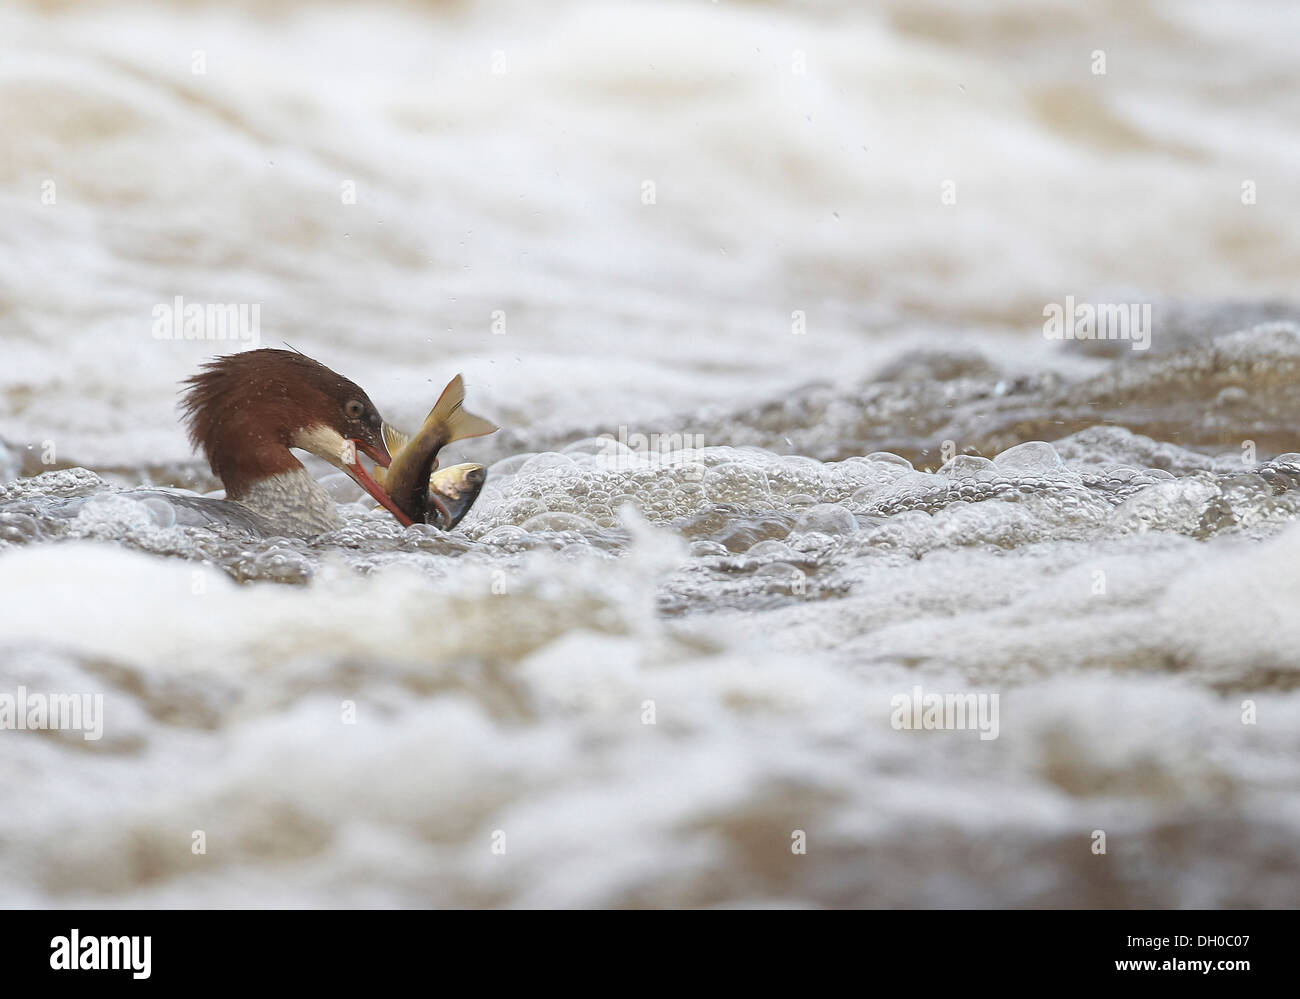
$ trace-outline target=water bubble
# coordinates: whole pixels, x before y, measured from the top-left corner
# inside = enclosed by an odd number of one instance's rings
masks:
[[[856,533],[859,527],[857,520],[849,510],[839,504],[820,504],[803,511],[794,525],[794,533],[808,533],[815,532],[833,536],[846,535]]]
[[[690,548],[690,555],[698,557],[721,556],[730,554],[725,546],[718,542],[710,540],[698,540],[691,543]]]
[[[786,519],[779,517],[763,517],[727,521],[712,539],[719,542],[731,553],[742,553],[747,551],[760,541],[771,539],[784,539],[790,535],[790,524]]]
[[[526,452],[501,459],[488,467],[488,481],[515,475],[530,459],[537,456],[537,452]]]
[[[177,518],[176,509],[173,505],[162,498],[154,496],[142,499],[138,501],[144,508],[148,510],[156,526],[167,528],[174,526]]]
[[[791,563],[782,561],[775,561],[759,567],[753,572],[756,579],[767,593],[781,593],[801,596],[805,591],[806,583],[806,573]]]
[[[525,497],[511,498],[502,502],[497,509],[497,517],[510,523],[519,524],[528,519],[548,512],[546,504],[536,497]]]
[[[766,467],[769,483],[774,494],[787,499],[797,496],[820,497],[825,487],[826,477],[824,466],[816,460],[794,456],[781,458],[779,462],[769,463]]]
[[[1114,521],[1125,529],[1137,532],[1156,531],[1179,531],[1190,534],[1195,528],[1208,503],[1219,495],[1219,489],[1214,483],[1198,478],[1186,478],[1155,484],[1143,490],[1113,510]]]
[[[1001,471],[1015,474],[1042,473],[1063,467],[1063,462],[1056,450],[1051,444],[1040,441],[1029,441],[1015,446],[997,455],[994,462]]]
[[[582,512],[583,508],[572,494],[557,490],[552,490],[546,494],[544,501],[549,512],[566,513],[575,513]]]
[[[311,578],[313,564],[309,558],[286,542],[272,544],[257,553],[246,553],[238,568],[241,578],[248,579],[260,579],[286,583],[302,583]]]
[[[568,456],[557,452],[544,452],[531,457],[519,468],[518,473],[521,477],[531,476],[546,473],[564,472],[571,471],[576,468],[574,461]]]
[[[911,469],[911,465],[903,466],[869,461],[863,458],[854,458],[827,466],[827,484],[824,497],[829,502],[840,502],[864,487],[888,481],[895,476]]]
[[[902,466],[909,470],[914,467],[910,461],[898,455],[887,452],[874,452],[866,456],[868,461],[884,464]]]
[[[480,544],[501,547],[511,547],[519,544],[527,537],[527,531],[522,527],[512,524],[503,524],[492,529],[478,539]]]
[[[708,501],[716,503],[730,503],[750,507],[770,507],[772,503],[771,490],[767,475],[762,469],[750,464],[735,462],[716,466],[707,470],[702,481],[703,493]]]
[[[847,502],[853,507],[859,509],[866,509],[874,506],[880,501],[884,494],[884,490],[878,486],[864,486],[854,491]]]
[[[707,504],[708,499],[702,484],[693,480],[688,480],[679,484],[674,491],[674,512],[679,515],[698,510]]]
[[[937,474],[954,479],[965,479],[990,480],[994,479],[998,476],[999,468],[993,461],[983,457],[971,455],[959,454],[947,462],[939,469]]]
[[[527,532],[532,533],[545,532],[576,531],[580,532],[594,530],[596,525],[584,517],[569,513],[556,513],[548,512],[531,517],[520,526]]]
[[[794,549],[784,542],[768,538],[753,545],[746,554],[749,558],[762,559],[793,559],[798,557]]]
[[[102,528],[116,535],[122,528],[144,528],[152,526],[154,522],[149,509],[141,503],[117,493],[107,492],[87,498],[77,513],[76,521],[79,526],[96,531]]]
[[[562,559],[571,562],[596,556],[604,557],[604,553],[600,552],[590,544],[581,542],[571,542],[560,549],[556,554]]]

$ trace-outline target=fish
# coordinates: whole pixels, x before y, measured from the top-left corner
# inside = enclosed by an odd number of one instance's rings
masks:
[[[450,517],[444,517],[443,530],[450,530],[460,522],[475,502],[486,480],[487,473],[484,465],[476,463],[463,463],[434,471],[431,477],[429,488],[431,496],[437,498]]]
[[[438,452],[449,442],[494,433],[499,429],[495,424],[464,409],[464,386],[462,376],[457,374],[448,384],[416,433],[411,437],[385,422],[381,432],[392,461],[386,469],[375,467],[374,478],[404,515],[395,517],[404,524],[429,523],[431,509],[439,515],[444,530],[450,530],[463,518],[477,497],[486,479],[486,470],[482,465],[468,464],[454,466],[436,473]]]

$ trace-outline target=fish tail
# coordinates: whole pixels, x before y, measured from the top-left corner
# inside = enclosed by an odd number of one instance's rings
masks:
[[[447,435],[444,443],[492,433],[499,429],[496,425],[485,419],[463,409],[464,387],[462,376],[458,373],[448,384],[425,420],[425,426],[440,425],[446,428]]]

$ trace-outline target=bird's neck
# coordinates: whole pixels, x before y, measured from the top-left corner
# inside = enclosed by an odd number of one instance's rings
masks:
[[[227,495],[266,519],[277,531],[294,536],[308,536],[335,529],[344,523],[333,500],[320,484],[315,481],[307,470],[289,454],[296,468],[263,476],[245,485],[238,496]]]

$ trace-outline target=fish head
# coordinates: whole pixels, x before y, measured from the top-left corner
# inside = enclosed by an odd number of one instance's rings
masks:
[[[429,502],[441,512],[443,520],[442,530],[451,530],[464,518],[477,499],[486,481],[487,471],[482,464],[464,463],[438,470],[431,476],[429,484]]]

